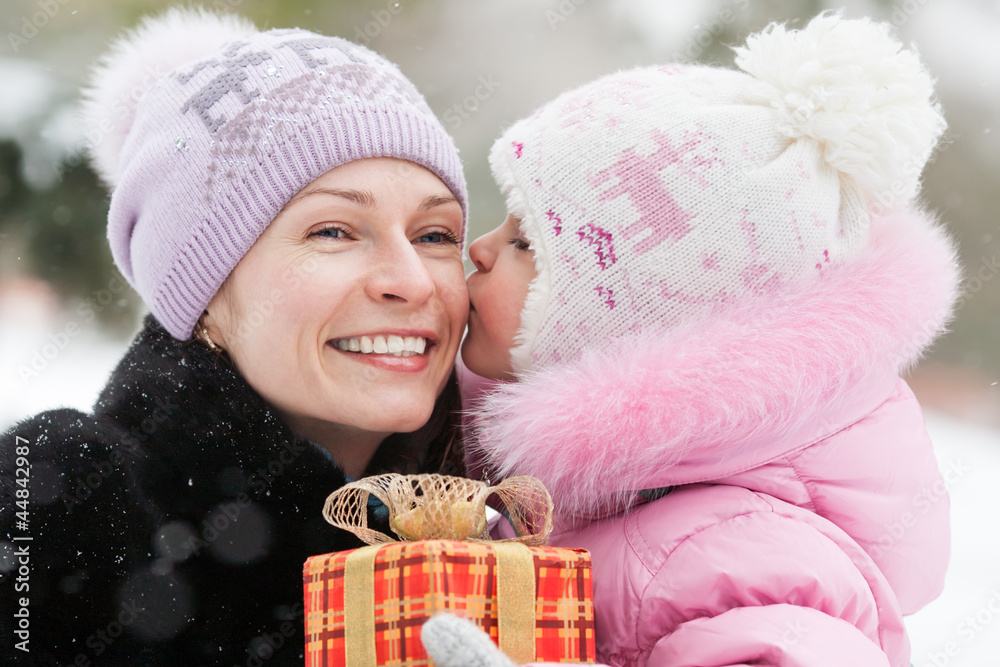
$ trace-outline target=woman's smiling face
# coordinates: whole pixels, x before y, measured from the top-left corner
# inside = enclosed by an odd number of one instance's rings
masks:
[[[308,433],[331,428],[385,434],[417,430],[430,418],[436,399],[449,377],[469,312],[460,242],[463,229],[463,210],[449,189],[430,170],[396,158],[373,158],[351,162],[323,174],[291,199],[235,268],[208,308],[213,337],[229,354],[245,380],[296,429]]]

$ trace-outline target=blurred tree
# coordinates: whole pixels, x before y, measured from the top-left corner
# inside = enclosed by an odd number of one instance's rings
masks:
[[[26,253],[23,237],[27,231],[22,220],[16,217],[16,211],[24,206],[33,194],[23,179],[21,168],[21,149],[14,141],[0,141],[0,278],[16,273],[28,272],[21,267],[19,257]]]
[[[95,292],[107,289],[113,277],[126,284],[113,264],[105,233],[108,208],[108,197],[93,171],[85,164],[65,168],[58,183],[46,189],[31,189],[23,180],[21,168],[22,150],[13,142],[1,142],[0,147],[0,233],[7,235],[0,247],[5,273],[32,274],[52,284],[68,301],[91,298]],[[100,322],[113,328],[132,327],[140,301],[130,290],[123,290],[99,313]]]

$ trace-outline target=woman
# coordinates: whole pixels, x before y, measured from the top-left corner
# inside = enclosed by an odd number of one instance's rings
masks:
[[[361,46],[299,30],[258,31],[238,18],[176,10],[143,25],[113,48],[96,72],[87,107],[95,166],[112,188],[108,235],[116,264],[152,311],[89,415],[66,409],[48,411],[15,426],[0,439],[0,535],[14,555],[1,581],[0,655],[4,664],[301,664],[303,649],[301,567],[307,556],[359,546],[354,537],[331,529],[320,516],[324,498],[351,478],[386,471],[463,473],[452,416],[459,406],[452,366],[468,311],[460,246],[464,239],[466,188],[455,146],[421,97],[395,67]],[[128,94],[149,71],[158,75],[133,110]]]

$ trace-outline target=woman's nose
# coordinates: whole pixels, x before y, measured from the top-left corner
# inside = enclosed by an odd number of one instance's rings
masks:
[[[427,266],[415,247],[408,240],[394,244],[379,253],[368,288],[372,297],[378,299],[399,300],[416,304],[425,302],[435,293],[436,284]]]

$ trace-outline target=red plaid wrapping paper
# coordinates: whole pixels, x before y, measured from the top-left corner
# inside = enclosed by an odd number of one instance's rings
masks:
[[[498,643],[498,617],[495,551],[490,542],[425,541],[392,543],[378,547],[374,569],[375,656],[377,665],[403,667],[431,665],[420,640],[420,625],[436,613],[446,611],[472,619]],[[591,569],[587,551],[548,547],[530,547],[535,573],[535,660],[551,662],[595,662]],[[345,564],[352,551],[314,556],[304,565],[306,667],[347,666],[345,652]]]

